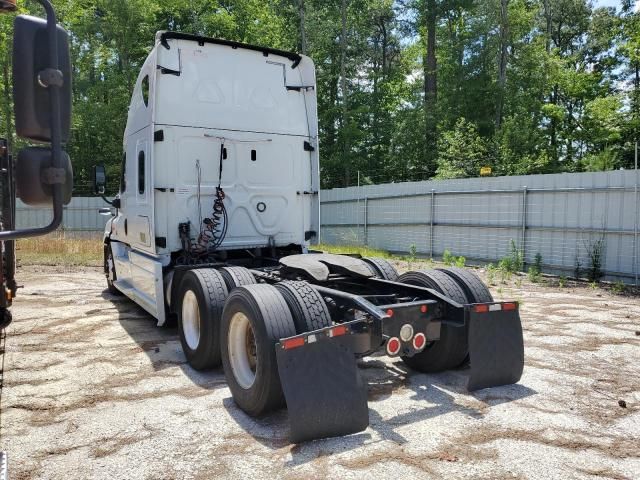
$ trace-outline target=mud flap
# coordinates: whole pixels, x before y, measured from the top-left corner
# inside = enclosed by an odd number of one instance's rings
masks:
[[[478,390],[487,387],[511,384],[519,381],[523,372],[524,358],[523,333],[518,310],[502,311],[492,311],[477,313],[472,308],[469,312],[469,351],[471,371],[467,386],[468,391]]]
[[[323,339],[295,348],[285,350],[278,344],[276,350],[279,374],[287,405],[290,424],[290,440],[294,443],[310,440],[356,433],[365,430],[369,424],[366,386],[359,373],[352,347],[353,335]]]

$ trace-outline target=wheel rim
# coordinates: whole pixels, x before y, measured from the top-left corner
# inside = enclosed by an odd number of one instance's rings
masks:
[[[243,389],[248,389],[255,383],[257,360],[257,348],[253,329],[247,316],[241,312],[237,312],[232,317],[230,322],[228,340],[228,349],[230,365],[235,379]]]
[[[200,313],[197,298],[192,290],[188,290],[183,297],[182,308],[182,328],[185,340],[189,348],[193,350],[197,349],[200,337]]]

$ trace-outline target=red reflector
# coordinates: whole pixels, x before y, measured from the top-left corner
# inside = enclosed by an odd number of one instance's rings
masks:
[[[517,308],[517,304],[512,302],[508,302],[510,303],[503,303],[502,305],[502,309],[505,310],[516,310]]]
[[[429,310],[428,309],[427,305],[423,305],[420,307],[420,311],[423,313],[425,313]]]
[[[474,309],[476,313],[485,313],[489,311],[489,305],[485,304],[474,305]]]
[[[414,349],[419,350],[420,350],[425,346],[426,342],[426,338],[424,334],[423,333],[419,333],[414,336],[413,343]]]
[[[400,351],[401,345],[400,340],[396,337],[391,337],[387,342],[386,350],[389,355],[395,355]]]
[[[304,345],[305,343],[305,338],[303,337],[296,337],[284,341],[283,343],[283,347],[286,351],[286,349],[291,349],[299,347]]]
[[[394,313],[395,312],[391,309],[389,309],[386,311],[386,315],[390,317],[392,317]]]
[[[347,327],[343,325],[339,326],[338,326],[331,329],[331,335],[329,336],[333,337],[343,335],[347,333]]]

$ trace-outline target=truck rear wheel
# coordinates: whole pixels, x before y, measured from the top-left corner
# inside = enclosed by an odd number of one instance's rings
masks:
[[[395,267],[387,260],[382,258],[374,257],[363,257],[362,260],[367,263],[370,268],[375,275],[379,278],[386,280],[393,281],[397,281],[399,275]]]
[[[221,273],[229,292],[238,287],[257,283],[254,276],[247,268],[241,267],[224,267],[219,269],[220,273]]]
[[[451,267],[447,268],[439,268],[438,270],[445,273],[455,280],[458,284],[465,292],[469,303],[486,303],[493,302],[493,298],[488,288],[478,276],[473,272],[466,269],[455,267]]]
[[[291,311],[296,330],[298,334],[320,329],[331,326],[331,317],[325,301],[317,291],[307,283],[302,281],[284,281],[279,283],[275,286],[282,295]]]
[[[275,346],[279,339],[297,335],[291,313],[283,296],[274,286],[265,284],[256,284],[236,288],[227,299],[222,317],[221,330],[221,353],[226,379],[236,404],[249,415],[258,416],[278,408],[284,406],[284,397],[279,377],[276,357]]]
[[[421,372],[429,373],[442,371],[457,367],[466,359],[468,352],[468,326],[458,327],[442,323],[440,331],[440,339],[427,345],[423,351],[411,357],[400,357],[410,367]],[[464,304],[468,302],[464,291],[450,276],[443,272],[435,270],[421,270],[423,271],[407,272],[399,277],[399,282],[433,289],[459,303]]]
[[[195,370],[202,370],[216,367],[220,365],[220,320],[228,291],[222,276],[216,269],[195,269],[186,272],[179,286],[177,311],[178,317],[178,327],[181,344],[188,362]]]

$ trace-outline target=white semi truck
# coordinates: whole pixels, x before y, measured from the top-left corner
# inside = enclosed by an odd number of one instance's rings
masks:
[[[125,133],[119,195],[109,203],[115,208],[104,234],[105,270],[109,291],[126,294],[164,325],[175,318],[186,359],[196,370],[223,366],[234,400],[245,411],[254,417],[287,404],[293,442],[362,431],[368,424],[367,391],[356,366],[356,359],[382,349],[389,355],[401,357],[409,367],[425,372],[443,371],[470,361],[469,390],[517,382],[523,369],[523,342],[517,302],[494,302],[486,286],[470,271],[459,269],[426,270],[399,275],[388,260],[316,253],[308,249],[319,236],[319,155],[315,71],[311,58],[294,53],[174,32],[158,32],[153,49],[141,69],[132,96]],[[104,167],[95,167],[95,192],[103,194],[106,181]]]

